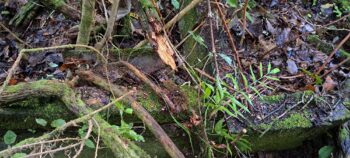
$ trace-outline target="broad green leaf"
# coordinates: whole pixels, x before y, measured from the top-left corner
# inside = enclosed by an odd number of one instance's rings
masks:
[[[223,130],[223,127],[224,119],[220,119],[215,125],[214,129],[217,134],[222,134]]]
[[[85,142],[85,146],[86,146],[93,149],[95,148],[95,145],[93,141],[89,139],[88,138]]]
[[[232,61],[231,57],[230,57],[227,55],[222,53],[218,53],[221,58],[223,58],[226,63],[230,65],[228,66],[232,66],[230,67],[234,66],[232,65]]]
[[[9,145],[13,144],[16,140],[17,136],[13,131],[9,130],[5,133],[5,134],[3,138],[4,139],[4,143],[8,145]]]
[[[47,121],[44,119],[39,118],[35,119],[36,123],[40,125],[45,127],[47,125]]]
[[[180,4],[178,0],[171,0],[171,3],[175,9],[179,9],[180,8]]]
[[[276,74],[280,72],[280,69],[279,68],[275,68],[273,69],[268,73],[272,74]]]
[[[247,19],[252,23],[254,23],[254,19],[253,18],[247,10],[246,15]]]
[[[237,0],[227,0],[227,4],[231,7],[236,8],[237,6]]]
[[[11,158],[23,158],[27,156],[27,154],[25,153],[17,153],[13,155],[12,154]]]
[[[132,114],[133,113],[133,109],[129,108],[127,108],[127,110],[126,108],[124,112],[128,114]]]
[[[58,119],[51,122],[51,127],[58,128],[56,127],[61,127],[62,126],[66,123],[65,120],[61,119]]]
[[[195,41],[199,43],[201,45],[207,48],[206,43],[205,45],[204,40],[200,35],[196,35],[193,31],[189,31],[189,33]]]
[[[116,102],[115,105],[116,108],[121,111],[124,111],[125,108],[123,104],[119,102]]]
[[[206,87],[204,91],[203,99],[204,97],[204,99],[208,98],[211,94],[212,90],[208,87]]]
[[[334,148],[331,146],[324,146],[320,149],[319,150],[318,152],[319,158],[330,158],[331,156],[332,151],[333,153]]]

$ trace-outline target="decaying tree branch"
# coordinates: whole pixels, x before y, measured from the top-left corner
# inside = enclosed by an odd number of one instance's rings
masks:
[[[108,20],[107,24],[107,28],[105,33],[102,39],[97,43],[96,43],[95,47],[97,50],[101,51],[106,42],[110,37],[111,39],[111,37],[116,19],[117,17],[119,4],[119,0],[113,0],[113,3],[111,11],[111,15]]]
[[[126,97],[126,101],[131,104],[132,109],[133,109],[135,114],[145,123],[148,128],[155,136],[163,146],[169,155],[173,158],[184,158],[184,156],[182,153],[176,146],[161,127],[154,119],[139,103],[135,101],[135,99],[131,97]],[[119,96],[123,95],[125,92],[122,88],[116,85],[111,84],[111,85],[105,80],[89,71],[78,71],[79,76],[83,79],[92,83],[106,90],[111,91],[116,95]]]
[[[60,98],[62,102],[66,105],[68,109],[74,113],[79,116],[88,115],[93,111],[85,106],[85,104],[75,93],[67,84],[56,81],[42,80],[28,83],[23,83],[13,86],[7,87],[4,91],[0,98],[0,104],[4,104],[9,103],[16,101],[25,99],[29,97],[37,97],[54,96]],[[94,117],[95,120],[94,125],[93,132],[97,134],[99,130],[98,129],[96,124],[98,124],[100,128],[100,134],[103,141],[106,146],[109,147],[116,157],[149,157],[149,155],[131,141],[127,139],[122,138],[118,132],[107,122],[99,115],[97,113]],[[20,145],[31,143],[35,142],[37,140],[34,138],[32,139],[28,139]],[[48,135],[44,135],[43,138],[50,136]]]

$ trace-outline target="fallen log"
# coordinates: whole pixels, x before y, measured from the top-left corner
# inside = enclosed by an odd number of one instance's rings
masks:
[[[0,107],[4,107],[5,104],[11,103],[31,97],[55,97],[59,98],[65,104],[67,108],[78,116],[82,116],[87,114],[93,111],[93,110],[86,107],[84,103],[67,84],[61,82],[55,81],[42,80],[34,82],[28,83],[23,83],[13,86],[6,87],[6,88],[0,97]],[[116,157],[151,157],[131,141],[127,139],[122,138],[116,130],[111,130],[114,128],[100,116],[96,115],[94,118],[98,124],[100,128],[100,135],[105,145],[111,149]],[[93,132],[95,133],[99,132],[95,125]]]

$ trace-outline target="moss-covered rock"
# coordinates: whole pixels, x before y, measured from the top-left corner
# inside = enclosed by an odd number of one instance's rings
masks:
[[[322,107],[326,99],[313,93],[309,91],[306,92],[300,92],[292,94],[286,94],[273,96],[263,97],[260,103],[267,104],[282,104],[285,99],[296,103],[301,101],[304,97],[304,102],[300,104],[298,108],[293,109],[287,112],[284,117],[277,119],[276,117],[271,119],[271,120],[248,126],[248,140],[251,142],[253,151],[271,151],[288,149],[300,146],[305,141],[314,138],[331,128],[340,125],[350,119],[350,111],[345,107],[343,102],[338,102],[334,105],[330,105],[334,108],[324,115],[320,115],[315,118],[317,114],[317,107]],[[306,107],[302,108],[311,96],[313,99]]]

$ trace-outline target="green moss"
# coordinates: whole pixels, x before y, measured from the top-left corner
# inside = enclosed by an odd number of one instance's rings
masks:
[[[309,119],[308,117],[309,114],[305,112],[304,114],[296,113],[292,114],[286,118],[281,120],[271,121],[273,122],[266,124],[267,123],[263,123],[257,126],[258,129],[265,130],[284,130],[298,128],[307,128],[312,127],[312,123]]]
[[[283,94],[279,95],[267,96],[264,96],[262,97],[261,102],[264,103],[272,104],[281,102],[285,97],[285,95]]]
[[[322,41],[318,35],[308,35],[307,37],[307,41],[311,44],[313,45],[319,50],[327,54],[328,53],[332,52],[333,48],[333,45],[324,41]]]
[[[267,132],[261,136],[256,133],[252,133],[249,139],[253,146],[253,150],[257,151],[266,150],[280,150],[292,148],[301,145],[304,140],[308,138],[313,134],[312,126],[312,122],[308,118],[308,113],[302,113],[304,114],[296,113],[292,114],[288,117],[282,120],[277,120],[272,122],[268,124],[261,124],[255,128]],[[323,128],[319,128],[320,130]]]
[[[349,139],[349,134],[350,134],[347,128],[341,127],[339,130],[339,136],[338,134],[339,140],[340,142],[341,140],[341,142],[347,139],[348,137]]]
[[[183,47],[183,53],[184,51],[186,58],[187,56],[186,61],[192,66],[198,67],[201,68],[203,67],[205,63],[205,59],[207,55],[207,53],[206,48],[198,43],[191,37],[184,42]],[[196,9],[191,9],[179,22],[179,28],[182,39],[188,35],[188,31],[192,31],[198,20],[200,20],[198,13],[197,14]],[[193,0],[184,0],[183,2],[183,6],[187,6]]]
[[[281,121],[276,122],[275,127],[277,129],[284,129],[301,128],[308,128],[312,126],[312,122],[310,121],[308,117],[305,116],[305,114],[301,114],[298,113],[290,115],[288,118],[287,118]]]
[[[320,51],[321,51],[326,54],[330,54],[333,51],[334,47],[333,45],[322,40],[320,38],[318,35],[308,35],[307,37],[307,41],[314,46]],[[339,56],[345,58],[350,57],[350,53],[349,53],[342,49],[340,49],[339,52]]]
[[[198,104],[198,97],[199,99],[198,93],[195,89],[194,87],[187,85],[182,85],[184,86],[180,86],[180,88],[183,94],[187,97],[188,103],[189,108],[193,108],[197,106]]]

